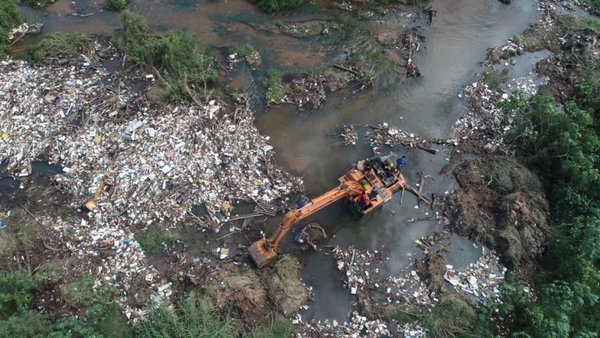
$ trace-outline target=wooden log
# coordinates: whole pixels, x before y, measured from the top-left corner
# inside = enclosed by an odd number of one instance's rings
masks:
[[[412,193],[420,199],[429,204],[431,204],[432,203],[417,190],[413,187],[407,184],[406,186],[405,184],[405,189]]]

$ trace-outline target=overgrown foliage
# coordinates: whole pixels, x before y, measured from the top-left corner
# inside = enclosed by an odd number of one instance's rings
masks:
[[[307,2],[304,0],[256,0],[257,5],[264,11],[268,13],[273,13],[292,9],[297,8],[301,6]]]
[[[23,18],[16,4],[16,0],[0,0],[0,58],[4,55],[6,48],[8,45],[8,40],[10,32],[13,28],[23,23]]]
[[[272,103],[277,103],[282,100],[286,93],[286,88],[283,82],[283,74],[280,72],[271,72],[267,74],[266,83],[267,90],[266,94],[266,98],[269,103],[274,102]]]
[[[107,9],[117,11],[124,10],[127,5],[127,0],[106,0],[106,5],[105,5]]]
[[[585,1],[589,6],[597,11],[600,11],[600,0],[585,0]]]
[[[600,322],[597,317],[600,311],[600,124],[598,117],[600,85],[597,79],[598,64],[588,66],[589,74],[574,86],[575,100],[560,105],[550,94],[540,93],[528,101],[521,96],[513,96],[504,107],[519,112],[518,133],[513,139],[513,143],[526,163],[535,169],[542,179],[550,202],[553,221],[553,239],[543,259],[542,270],[538,275],[533,288],[535,294],[518,281],[503,286],[503,304],[498,308],[500,316],[508,320],[509,330],[515,334],[532,337],[597,337],[600,333]]]
[[[56,2],[56,0],[26,0],[26,2],[30,7],[34,7],[41,8]]]
[[[234,337],[236,333],[234,322],[232,318],[228,316],[211,309],[204,300],[198,300],[193,293],[184,298],[180,305],[175,309],[170,308],[164,304],[154,308],[149,312],[147,318],[139,323],[135,328],[136,335],[140,337],[155,338],[169,337],[174,338],[185,338],[189,337],[208,338]]]
[[[174,242],[180,238],[179,234],[168,229],[164,226],[158,225],[153,225],[135,235],[135,238],[139,243],[143,250],[147,254],[153,254],[159,252],[163,249],[163,245],[167,245]]]
[[[255,53],[257,53],[257,51],[252,44],[248,43],[243,43],[235,46],[230,49],[230,52],[233,53],[237,54],[242,59],[247,57]]]
[[[47,34],[31,51],[31,56],[34,61],[37,62],[41,61],[49,57],[72,57],[82,52],[86,45],[90,44],[90,38],[87,34],[75,32],[71,33],[61,32]]]
[[[427,319],[427,322],[433,337],[441,338],[467,336],[473,335],[472,332],[476,319],[476,315],[474,309],[465,301],[455,295],[447,294],[432,310]]]
[[[269,338],[292,337],[294,327],[291,321],[283,317],[278,318],[274,318],[263,325],[256,328],[247,334],[246,333],[245,337],[250,338]]]
[[[53,320],[49,317],[36,311],[33,307],[33,301],[39,288],[50,279],[52,274],[46,270],[32,274],[25,270],[0,271],[0,337],[111,337],[115,336],[124,337],[128,335],[127,321],[121,313],[117,305],[112,302],[114,287],[104,286],[94,289],[93,285],[94,281],[91,277],[82,279],[66,285],[64,299],[66,303],[83,310],[85,314],[77,316],[66,316]]]
[[[121,17],[124,28],[124,32],[117,41],[120,48],[127,55],[127,59],[142,68],[153,72],[159,77],[162,85],[171,93],[171,98],[176,99],[184,97],[193,97],[196,86],[203,86],[205,94],[208,86],[216,81],[218,75],[214,59],[205,53],[205,49],[200,42],[192,33],[179,30],[171,30],[164,36],[158,36],[150,33],[149,25],[143,17],[130,11],[124,11]]]

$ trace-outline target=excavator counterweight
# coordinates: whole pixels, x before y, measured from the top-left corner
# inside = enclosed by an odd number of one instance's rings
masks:
[[[327,192],[313,199],[308,203],[300,208],[294,208],[285,214],[281,221],[277,230],[270,238],[263,238],[252,244],[249,248],[250,256],[259,269],[270,264],[277,255],[276,251],[281,240],[294,224],[337,201],[347,198],[354,211],[361,215],[370,213],[392,198],[393,193],[403,188],[405,184],[404,178],[400,171],[395,168],[389,162],[377,157],[365,161],[361,161],[358,165],[349,170],[342,176],[338,178],[339,185]]]

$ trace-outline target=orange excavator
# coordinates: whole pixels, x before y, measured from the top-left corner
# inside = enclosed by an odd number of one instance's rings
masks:
[[[406,183],[402,173],[390,162],[380,157],[376,157],[371,159],[360,161],[343,175],[338,178],[339,185],[327,192],[311,200],[304,205],[294,208],[285,214],[276,232],[269,238],[262,238],[251,245],[248,252],[258,268],[263,268],[272,262],[276,256],[276,251],[280,242],[293,225],[335,202],[346,198],[351,211],[358,216],[366,215],[379,207],[391,199],[393,194],[404,187]]]

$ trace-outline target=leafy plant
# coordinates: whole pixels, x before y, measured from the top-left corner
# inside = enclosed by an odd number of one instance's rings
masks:
[[[144,230],[140,232],[136,233],[135,238],[139,243],[145,253],[149,254],[153,254],[161,251],[163,247],[163,244],[170,244],[174,242],[180,238],[179,234],[171,231],[163,226],[157,225],[153,225]]]
[[[239,44],[231,48],[230,52],[233,53],[237,54],[240,58],[245,58],[255,53],[257,53],[257,51],[252,44],[248,43],[242,43],[244,44]]]
[[[90,38],[87,34],[74,32],[72,33],[67,33],[59,32],[57,33],[52,33],[47,35],[32,49],[31,54],[33,60],[37,62],[41,61],[49,57],[71,57],[77,55],[84,47],[84,46],[90,42]]]
[[[294,327],[291,321],[285,318],[281,317],[282,318],[274,318],[262,325],[256,328],[249,333],[244,336],[250,338],[269,338],[292,337]]]
[[[173,99],[189,96],[188,97],[194,98],[192,91],[195,85],[201,85],[206,93],[208,85],[216,82],[218,75],[214,59],[205,53],[205,49],[192,33],[179,30],[172,30],[162,37],[150,34],[148,23],[142,16],[126,10],[121,16],[124,27],[124,33],[117,42],[118,47],[125,52],[129,60],[140,67],[154,72],[161,81],[162,85],[169,90]]]
[[[16,0],[1,0],[0,3],[0,57],[4,55],[6,48],[8,44],[8,40],[10,32],[13,28],[23,23],[23,18],[16,4]]]
[[[286,93],[286,88],[282,81],[283,77],[283,74],[279,72],[271,72],[267,74],[266,84],[267,90],[266,94],[266,98],[268,102],[278,103],[282,100]]]
[[[271,13],[297,8],[301,6],[305,3],[305,0],[257,0],[256,2],[261,9],[266,12]]]
[[[179,306],[175,310],[164,304],[162,304],[150,310],[146,319],[138,323],[135,327],[135,332],[137,336],[151,338],[155,337],[160,338],[166,337],[179,338],[196,337],[201,338],[216,338],[235,337],[236,333],[234,322],[232,318],[210,309],[206,302],[197,299],[193,293],[185,297]]]
[[[127,5],[127,0],[106,0],[106,8],[111,9],[109,10],[119,11],[125,9],[125,8]]]
[[[31,7],[39,7],[37,8],[45,7],[48,5],[53,3],[57,1],[55,0],[26,0],[26,3]]]

